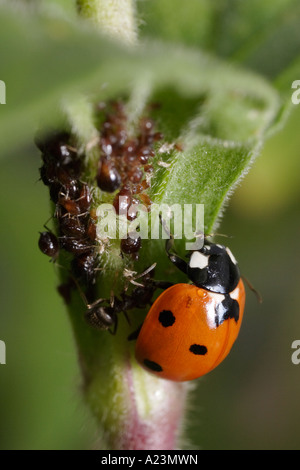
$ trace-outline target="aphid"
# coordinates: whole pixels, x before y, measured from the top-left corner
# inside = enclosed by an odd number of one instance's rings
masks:
[[[59,221],[59,226],[61,231],[64,235],[68,237],[81,239],[85,237],[86,233],[86,229],[85,224],[81,223],[81,218],[75,217],[61,217]]]
[[[129,209],[132,203],[132,193],[130,188],[129,185],[124,185],[117,194],[114,199],[113,204],[114,207],[118,215],[123,214],[127,215]]]
[[[52,232],[48,231],[43,231],[45,232],[40,232],[40,235],[38,243],[41,252],[50,257],[54,260],[55,259],[56,259],[59,253],[59,243],[57,238]]]
[[[41,136],[37,136],[35,140],[36,145],[42,152],[42,156],[44,163],[48,164],[50,160],[55,160],[59,164],[63,165],[67,165],[72,162],[77,155],[76,149],[69,144],[70,140],[70,135],[68,132],[64,132],[54,131],[47,136],[43,138]]]
[[[136,253],[140,250],[141,246],[141,240],[140,236],[137,235],[133,236],[133,234],[128,234],[127,238],[121,240],[121,245],[120,243],[121,250],[123,253],[128,254]]]
[[[105,159],[103,158],[100,162],[98,171],[97,176],[97,183],[99,188],[103,191],[111,193],[118,189],[121,184],[121,177],[118,171],[114,165],[111,160]]]
[[[61,247],[70,252],[76,255],[89,254],[93,252],[94,248],[92,244],[88,240],[84,239],[78,239],[70,237],[63,236],[59,238],[60,245]]]
[[[95,283],[98,271],[97,268],[97,257],[96,249],[92,251],[88,251],[74,258],[71,263],[71,270],[75,277],[81,280],[86,285]]]

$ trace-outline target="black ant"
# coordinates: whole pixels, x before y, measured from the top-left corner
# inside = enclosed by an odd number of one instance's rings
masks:
[[[165,289],[171,286],[172,283],[153,280],[150,274],[154,269],[156,264],[153,264],[141,274],[130,279],[129,282],[136,286],[130,295],[126,293],[127,288],[121,293],[120,298],[116,297],[113,297],[109,300],[100,298],[90,304],[82,291],[76,279],[73,279],[84,302],[87,308],[85,315],[85,320],[93,327],[100,330],[108,330],[111,334],[116,335],[118,324],[118,316],[121,312],[124,314],[129,324],[131,324],[127,314],[128,311],[135,308],[143,309],[152,304],[152,298],[154,293],[157,288]],[[128,340],[135,339],[138,333],[139,329],[128,336]],[[145,284],[140,284],[135,281],[142,277],[146,280]]]

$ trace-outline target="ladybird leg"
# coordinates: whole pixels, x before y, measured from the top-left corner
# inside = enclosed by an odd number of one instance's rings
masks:
[[[168,253],[167,251],[167,254],[171,262],[179,269],[185,274],[187,274],[188,264],[188,263],[178,256],[179,255]]]
[[[170,252],[174,249],[174,239],[173,235],[169,232],[170,238],[166,240],[166,246],[165,244],[166,253],[171,262],[179,269],[186,274],[187,272],[188,264],[181,258],[175,253]]]
[[[166,241],[166,243],[165,247],[166,253],[172,263],[174,264],[182,271],[186,274],[188,266],[186,262],[175,253],[171,253],[171,249],[175,251],[174,246],[174,237],[172,233],[170,231],[160,214],[159,216],[162,226],[169,237]]]

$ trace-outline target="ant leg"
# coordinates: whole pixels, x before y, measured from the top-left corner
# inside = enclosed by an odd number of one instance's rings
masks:
[[[95,307],[100,303],[106,300],[101,298],[100,298],[90,304],[89,303],[86,296],[83,291],[79,283],[75,277],[70,273],[68,269],[63,266],[59,265],[57,265],[59,268],[64,269],[69,272],[69,277],[76,286],[76,287],[81,298],[84,304],[87,308],[87,312],[91,311]]]
[[[111,335],[115,336],[117,331],[118,323],[118,318],[116,314],[114,326],[112,331],[109,327],[108,331]]]
[[[106,300],[107,299],[98,298],[100,299],[98,299],[92,303],[90,304],[89,305],[86,301],[86,305],[89,310],[94,308],[99,304]],[[85,295],[82,292],[83,296]]]
[[[50,220],[53,219],[53,216],[50,216],[46,222],[45,221],[44,227],[48,232],[53,233],[51,229],[49,229],[49,227],[47,225]]]
[[[136,340],[138,336],[142,326],[142,323],[137,329],[128,335],[127,340],[130,341]]]
[[[160,281],[154,280],[153,283],[154,287],[157,288],[165,290],[174,285],[176,284],[171,282],[165,281]]]
[[[123,313],[129,325],[131,325],[131,323],[128,315],[126,311],[124,310],[123,309]]]

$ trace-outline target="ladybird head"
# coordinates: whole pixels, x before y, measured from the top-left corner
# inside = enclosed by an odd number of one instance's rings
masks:
[[[198,287],[204,288],[212,292],[223,294],[230,293],[237,285],[240,279],[240,272],[237,262],[229,249],[223,245],[215,244],[205,241],[203,247],[199,250],[191,252],[188,256],[189,258],[186,269],[186,273],[189,279]]]
[[[184,260],[172,251],[173,245],[173,240],[171,237],[166,244],[166,252],[171,262],[178,268],[185,273],[190,281],[199,288],[203,288],[209,291],[222,294],[227,294],[233,291],[238,284],[240,277],[240,272],[237,262],[229,249],[222,245],[211,243],[206,238],[203,245],[200,249],[192,251],[187,254],[188,261]]]

